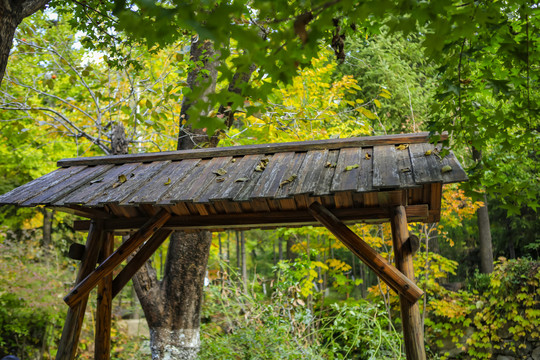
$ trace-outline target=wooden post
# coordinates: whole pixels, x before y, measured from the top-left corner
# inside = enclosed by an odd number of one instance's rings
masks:
[[[407,360],[426,360],[426,355],[424,345],[424,333],[420,316],[419,305],[417,301],[412,301],[404,296],[400,295],[400,304],[404,338]],[[407,225],[407,219],[404,207],[400,205],[392,208],[391,221],[394,251],[396,266],[400,271],[410,279],[414,281],[413,255],[409,238],[409,233]]]
[[[85,297],[99,282],[102,278],[112,273],[116,266],[126,259],[131,254],[145,241],[162,227],[169,219],[172,215],[167,211],[164,208],[150,219],[112,254],[93,271],[75,286],[71,291],[63,300],[72,308]]]
[[[112,312],[112,273],[102,278],[98,285],[97,308],[95,338],[95,360],[110,360],[111,339],[110,336],[111,332]],[[114,252],[114,234],[110,232],[105,237],[101,255],[103,259],[107,258]]]
[[[75,356],[79,340],[83,320],[88,298],[86,294],[76,306],[69,308],[60,341],[58,351],[56,356],[56,360],[72,360]],[[84,278],[93,271],[97,263],[99,253],[104,236],[103,227],[103,221],[99,220],[92,220],[87,240],[86,247],[80,267],[79,271],[76,278],[76,283],[80,282]]]
[[[412,281],[389,263],[357,235],[327,209],[318,202],[314,202],[309,206],[309,210],[316,219],[327,228],[384,281],[391,288],[399,294],[412,302],[416,302],[423,294],[423,291]]]

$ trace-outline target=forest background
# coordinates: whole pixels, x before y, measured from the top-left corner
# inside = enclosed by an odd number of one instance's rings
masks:
[[[498,59],[498,52],[476,62],[472,45],[451,59],[459,70],[458,85],[450,82],[440,64],[425,51],[426,35],[420,32],[404,34],[382,27],[377,31],[357,29],[337,38],[338,46],[317,45],[317,51],[290,81],[279,82],[262,100],[245,97],[231,127],[218,133],[220,146],[412,132],[435,129],[433,119],[451,131],[451,147],[468,169],[472,181],[462,187],[444,187],[444,208],[440,224],[411,224],[411,230],[422,242],[415,261],[418,282],[426,293],[421,306],[430,358],[489,358],[503,354],[517,358],[534,353],[538,347],[540,316],[539,220],[536,213],[538,194],[538,82],[524,86],[523,74],[538,70],[537,64],[511,68],[521,74],[522,84],[512,83],[509,64],[488,68],[484,63]],[[179,120],[183,98],[192,94],[187,77],[194,66],[190,34],[158,49],[134,43],[121,49],[122,58],[95,47],[90,34],[72,29],[73,15],[60,11],[45,11],[26,19],[18,28],[0,93],[1,123],[0,189],[2,193],[53,170],[57,159],[113,153],[116,146],[127,146],[130,153],[175,149],[178,134],[190,124]],[[371,359],[403,358],[397,297],[327,232],[316,228],[270,230],[213,234],[202,315],[201,358],[348,358]],[[44,209],[2,208],[0,235],[0,356],[13,352],[22,358],[53,358],[66,309],[61,299],[71,285],[77,264],[65,256],[70,243],[85,241],[69,227],[74,217]],[[115,302],[114,358],[147,358],[150,350],[145,335],[129,335],[122,320],[142,316],[134,291],[126,289]],[[477,211],[488,204],[494,269],[481,269]],[[354,230],[392,262],[389,226],[358,226]],[[527,47],[526,63],[538,56],[538,33],[534,41],[518,39],[526,25],[533,29],[532,16],[507,32]],[[92,321],[86,321],[79,358],[92,358]],[[159,279],[163,274],[168,244],[164,245],[152,260]],[[256,72],[252,87],[265,87],[265,78]],[[499,70],[486,86],[485,72]],[[208,111],[208,118],[221,119],[225,114]],[[226,81],[217,81],[216,88],[227,89]],[[127,143],[116,140],[124,130]],[[218,129],[212,121],[201,126]]]

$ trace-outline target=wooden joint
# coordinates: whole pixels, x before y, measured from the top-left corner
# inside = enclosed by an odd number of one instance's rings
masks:
[[[416,284],[399,270],[393,266],[343,223],[331,212],[319,203],[315,202],[309,206],[309,210],[315,219],[316,219],[328,229],[361,260],[369,267],[392,289],[414,304],[424,293]]]

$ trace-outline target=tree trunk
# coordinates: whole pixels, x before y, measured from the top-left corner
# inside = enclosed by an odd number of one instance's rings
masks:
[[[247,267],[246,258],[245,239],[245,235],[243,230],[240,234],[241,244],[241,268],[242,280],[244,287],[244,291],[246,294],[247,290]]]
[[[479,241],[480,263],[480,271],[487,274],[492,273],[494,268],[493,265],[493,258],[492,241],[488,211],[487,197],[485,193],[483,196],[484,206],[477,209],[477,217],[479,233]],[[482,158],[482,152],[473,147],[473,160],[480,162]]]
[[[4,76],[7,65],[10,52],[13,42],[14,35],[17,27],[25,17],[29,16],[45,6],[45,5],[50,0],[27,0],[23,1],[17,0],[4,0],[0,2],[0,86]]]
[[[52,225],[54,217],[54,210],[52,211],[47,209],[43,209],[43,233],[42,244],[43,248],[47,251],[49,250],[52,243]]]
[[[134,276],[133,281],[150,329],[150,344],[153,360],[164,359],[186,360],[195,359],[200,348],[200,313],[203,297],[203,289],[211,241],[211,233],[207,231],[189,232],[176,231],[171,236],[162,281],[158,280],[154,268],[148,263]],[[203,97],[214,91],[217,78],[217,62],[210,60],[216,53],[210,41],[200,42],[197,36],[192,38],[190,54],[192,62],[199,65],[188,73],[187,83],[191,89],[201,86],[200,80],[211,83]],[[194,129],[188,123],[188,111],[194,100],[184,97],[181,109],[180,128],[177,150],[192,149],[204,145],[215,146],[219,140],[218,135],[209,139],[205,129]],[[231,91],[237,91],[233,87]]]

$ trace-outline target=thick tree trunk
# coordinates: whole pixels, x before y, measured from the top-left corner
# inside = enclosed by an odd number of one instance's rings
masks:
[[[15,32],[17,27],[23,19],[21,9],[10,5],[9,2],[0,2],[0,85],[4,76],[7,65],[10,52],[12,45]]]
[[[171,359],[180,360],[195,359],[200,347],[200,313],[203,297],[203,289],[211,241],[211,233],[207,231],[192,232],[188,233],[178,231],[171,234],[163,278],[160,282],[153,267],[148,263],[136,274],[133,281],[150,329],[152,360]],[[207,60],[216,54],[212,43],[208,41],[199,42],[198,38],[193,38],[191,45],[191,60],[202,65],[192,70],[188,75],[187,82],[191,89],[201,85],[197,80],[209,81],[210,85],[204,96],[214,91],[217,77],[217,63]],[[192,149],[203,145],[216,146],[219,139],[217,135],[209,139],[204,129],[195,129],[185,123],[188,119],[188,110],[194,100],[185,97],[182,103],[178,149]],[[207,75],[201,74],[203,69]]]
[[[43,248],[47,250],[48,251],[52,243],[52,225],[54,217],[54,211],[43,209],[43,233],[42,244]]]
[[[484,206],[478,208],[477,212],[477,216],[479,232],[479,239],[480,261],[480,268],[481,272],[487,274],[492,273],[494,268],[493,263],[492,236],[491,238],[490,222],[488,212],[488,208],[487,197],[484,193]]]
[[[0,85],[5,73],[11,48],[13,43],[13,40],[16,29],[24,18],[31,15],[40,9],[44,7],[49,0],[1,0],[0,3]]]
[[[477,209],[477,217],[479,233],[479,241],[480,263],[480,271],[487,274],[492,273],[494,268],[493,263],[493,258],[492,241],[488,211],[487,197],[484,193],[483,200],[485,205]],[[482,152],[473,147],[473,160],[479,162],[482,158]]]

